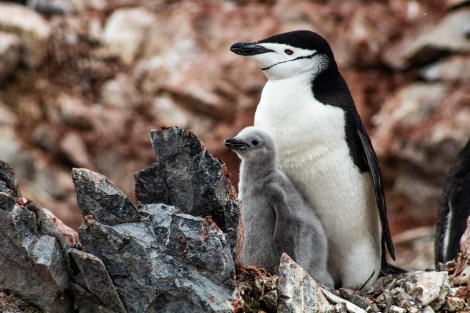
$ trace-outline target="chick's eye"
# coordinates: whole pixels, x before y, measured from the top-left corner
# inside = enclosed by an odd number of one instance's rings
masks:
[[[289,49],[285,49],[284,51],[287,55],[291,55],[295,52],[293,50]]]
[[[257,144],[258,146],[258,141],[257,140],[253,140],[251,143],[256,146]]]

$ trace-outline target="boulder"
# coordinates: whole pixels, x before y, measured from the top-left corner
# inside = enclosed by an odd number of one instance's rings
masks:
[[[9,165],[6,163],[2,161],[0,161],[0,192],[14,198],[18,198],[20,195],[17,181],[16,181],[14,169]]]
[[[327,312],[330,308],[330,304],[323,294],[321,288],[315,280],[301,267],[286,254],[282,253],[279,270],[278,291],[278,312],[287,313],[291,312],[292,313]]]
[[[210,216],[221,229],[228,234],[231,245],[235,248],[236,231],[238,224],[238,207],[235,201],[236,193],[230,182],[228,170],[223,162],[213,158],[193,133],[176,127],[151,130],[151,140],[155,155],[158,161],[146,169],[140,171],[135,174],[136,188],[136,197],[139,203],[143,204],[158,203],[164,203],[177,207],[179,212],[202,217]]]
[[[464,8],[450,13],[443,18],[437,25],[431,28],[427,25],[423,25],[423,29],[417,34],[410,34],[394,44],[388,49],[384,51],[383,58],[385,63],[394,69],[399,70],[404,70],[412,67],[421,66],[437,59],[448,52],[466,53],[470,52],[470,43],[468,36],[470,29],[470,8]]]
[[[455,55],[441,60],[435,63],[430,64],[425,67],[420,71],[420,75],[426,80],[431,81],[440,80],[447,81],[470,80],[470,55]]]
[[[76,249],[72,249],[69,251],[75,269],[73,277],[75,281],[72,285],[74,291],[76,302],[81,311],[87,311],[94,312],[100,305],[104,306],[106,311],[113,312],[126,312],[125,308],[109,275],[104,264],[100,259],[93,255]]]
[[[51,36],[51,28],[47,21],[38,13],[26,7],[14,4],[1,2],[0,5],[0,31],[10,32],[16,35],[21,40],[21,60],[27,67],[34,68],[39,67],[47,55],[48,43]]]
[[[75,169],[71,172],[77,195],[77,200],[83,216],[86,220],[87,216],[91,216],[94,221],[111,226],[124,223],[135,223],[139,221],[141,217],[139,211],[129,199],[103,175],[86,169]]]
[[[144,8],[123,8],[113,12],[106,22],[102,36],[102,42],[105,48],[105,54],[119,57],[124,64],[131,65],[136,58],[140,55],[143,49],[146,38],[149,34],[149,31],[152,24],[156,23],[156,19],[151,12]]]
[[[73,300],[67,263],[63,253],[67,246],[66,242],[53,222],[49,220],[44,212],[26,199],[17,197],[18,193],[12,168],[0,161],[0,220],[5,224],[0,229],[0,244],[2,251],[0,258],[0,290],[6,290],[27,302],[47,312],[71,312]]]
[[[4,32],[0,32],[0,82],[6,79],[9,75],[15,71],[19,63],[20,49],[21,42],[19,38],[13,34],[6,33]]]
[[[79,229],[79,235],[83,251],[92,255],[88,261],[86,256],[75,251],[74,259],[79,269],[74,277],[74,283],[86,290],[108,308],[113,308],[120,312],[148,312],[152,311],[165,312],[233,312],[232,304],[240,301],[233,283],[234,267],[227,235],[222,232],[210,217],[203,218],[180,213],[178,208],[164,204],[144,204],[137,208],[107,179],[101,175],[84,169],[73,169],[73,175],[79,202],[85,221]],[[101,288],[92,288],[99,282],[106,287],[104,293]]]

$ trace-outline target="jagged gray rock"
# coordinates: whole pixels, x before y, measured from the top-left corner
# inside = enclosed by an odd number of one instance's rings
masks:
[[[126,312],[125,308],[109,275],[104,264],[100,259],[93,255],[76,249],[71,249],[70,254],[76,267],[74,278],[75,281],[72,286],[80,312],[94,312],[98,306],[102,305],[111,312]]]
[[[163,204],[144,204],[138,209],[129,205],[130,201],[104,176],[85,169],[73,169],[73,176],[81,209],[86,220],[79,229],[79,236],[84,251],[98,257],[103,263],[127,312],[233,312],[232,304],[240,301],[232,280],[234,275],[234,265],[227,237],[209,217],[204,218],[178,213],[178,208]],[[74,281],[99,299],[99,290],[91,290],[81,280]],[[113,195],[106,205],[106,197],[97,205],[96,199],[102,197],[103,192]],[[116,207],[120,214],[111,214]]]
[[[0,160],[0,192],[5,193],[10,196],[15,198],[19,197],[19,191],[18,184],[15,178],[15,174],[14,170],[11,166],[4,162]]]
[[[213,158],[192,132],[175,127],[152,130],[150,134],[153,148],[158,162],[147,168],[135,173],[136,189],[136,198],[141,204],[158,203],[163,203],[175,206],[180,212],[202,217],[210,216],[223,231],[228,234],[231,246],[235,247],[239,210],[235,202],[236,194],[228,178],[228,170],[223,162]]]
[[[77,194],[77,201],[84,217],[91,215],[95,221],[111,226],[124,223],[138,222],[140,219],[140,214],[132,202],[116,187],[105,176],[95,172],[83,169],[75,169],[71,171]]]
[[[71,312],[73,300],[66,260],[62,251],[66,246],[64,237],[60,238],[59,233],[55,226],[37,206],[23,198],[18,198],[14,196],[19,194],[15,181],[13,169],[6,164],[0,161],[0,219],[5,227],[0,227],[0,246],[2,250],[0,257],[0,290],[7,290],[11,293],[47,312]]]

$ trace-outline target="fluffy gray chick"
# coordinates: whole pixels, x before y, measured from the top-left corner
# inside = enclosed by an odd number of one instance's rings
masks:
[[[241,215],[244,226],[244,234],[242,248],[241,259],[244,264],[257,266],[273,273],[277,273],[282,252],[286,253],[301,266],[317,281],[331,287],[333,286],[333,281],[327,270],[328,247],[325,232],[322,225],[314,211],[304,199],[291,181],[281,172],[276,167],[276,155],[274,143],[270,135],[259,127],[246,127],[236,137],[225,140],[225,145],[237,153],[241,160],[239,188],[239,200],[241,200]]]

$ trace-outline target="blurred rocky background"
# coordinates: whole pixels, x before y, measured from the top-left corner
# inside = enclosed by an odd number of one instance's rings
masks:
[[[265,79],[255,64],[230,52],[229,46],[236,41],[255,41],[277,33],[298,29],[316,30],[329,40],[379,157],[385,185],[389,219],[397,248],[398,264],[408,269],[433,267],[433,236],[440,196],[448,170],[470,135],[470,1],[457,0],[319,1],[288,0],[238,1],[50,0],[55,9],[47,10],[0,1],[0,159],[15,167],[22,193],[39,205],[48,208],[67,224],[76,229],[83,221],[78,206],[71,174],[72,167],[83,167],[106,175],[121,190],[132,198],[134,194],[134,172],[147,167],[155,161],[149,138],[150,129],[173,125],[192,130],[214,156],[225,161],[232,175],[232,184],[237,185],[238,158],[224,147],[223,140],[232,136],[245,126],[252,124],[254,111]]]

